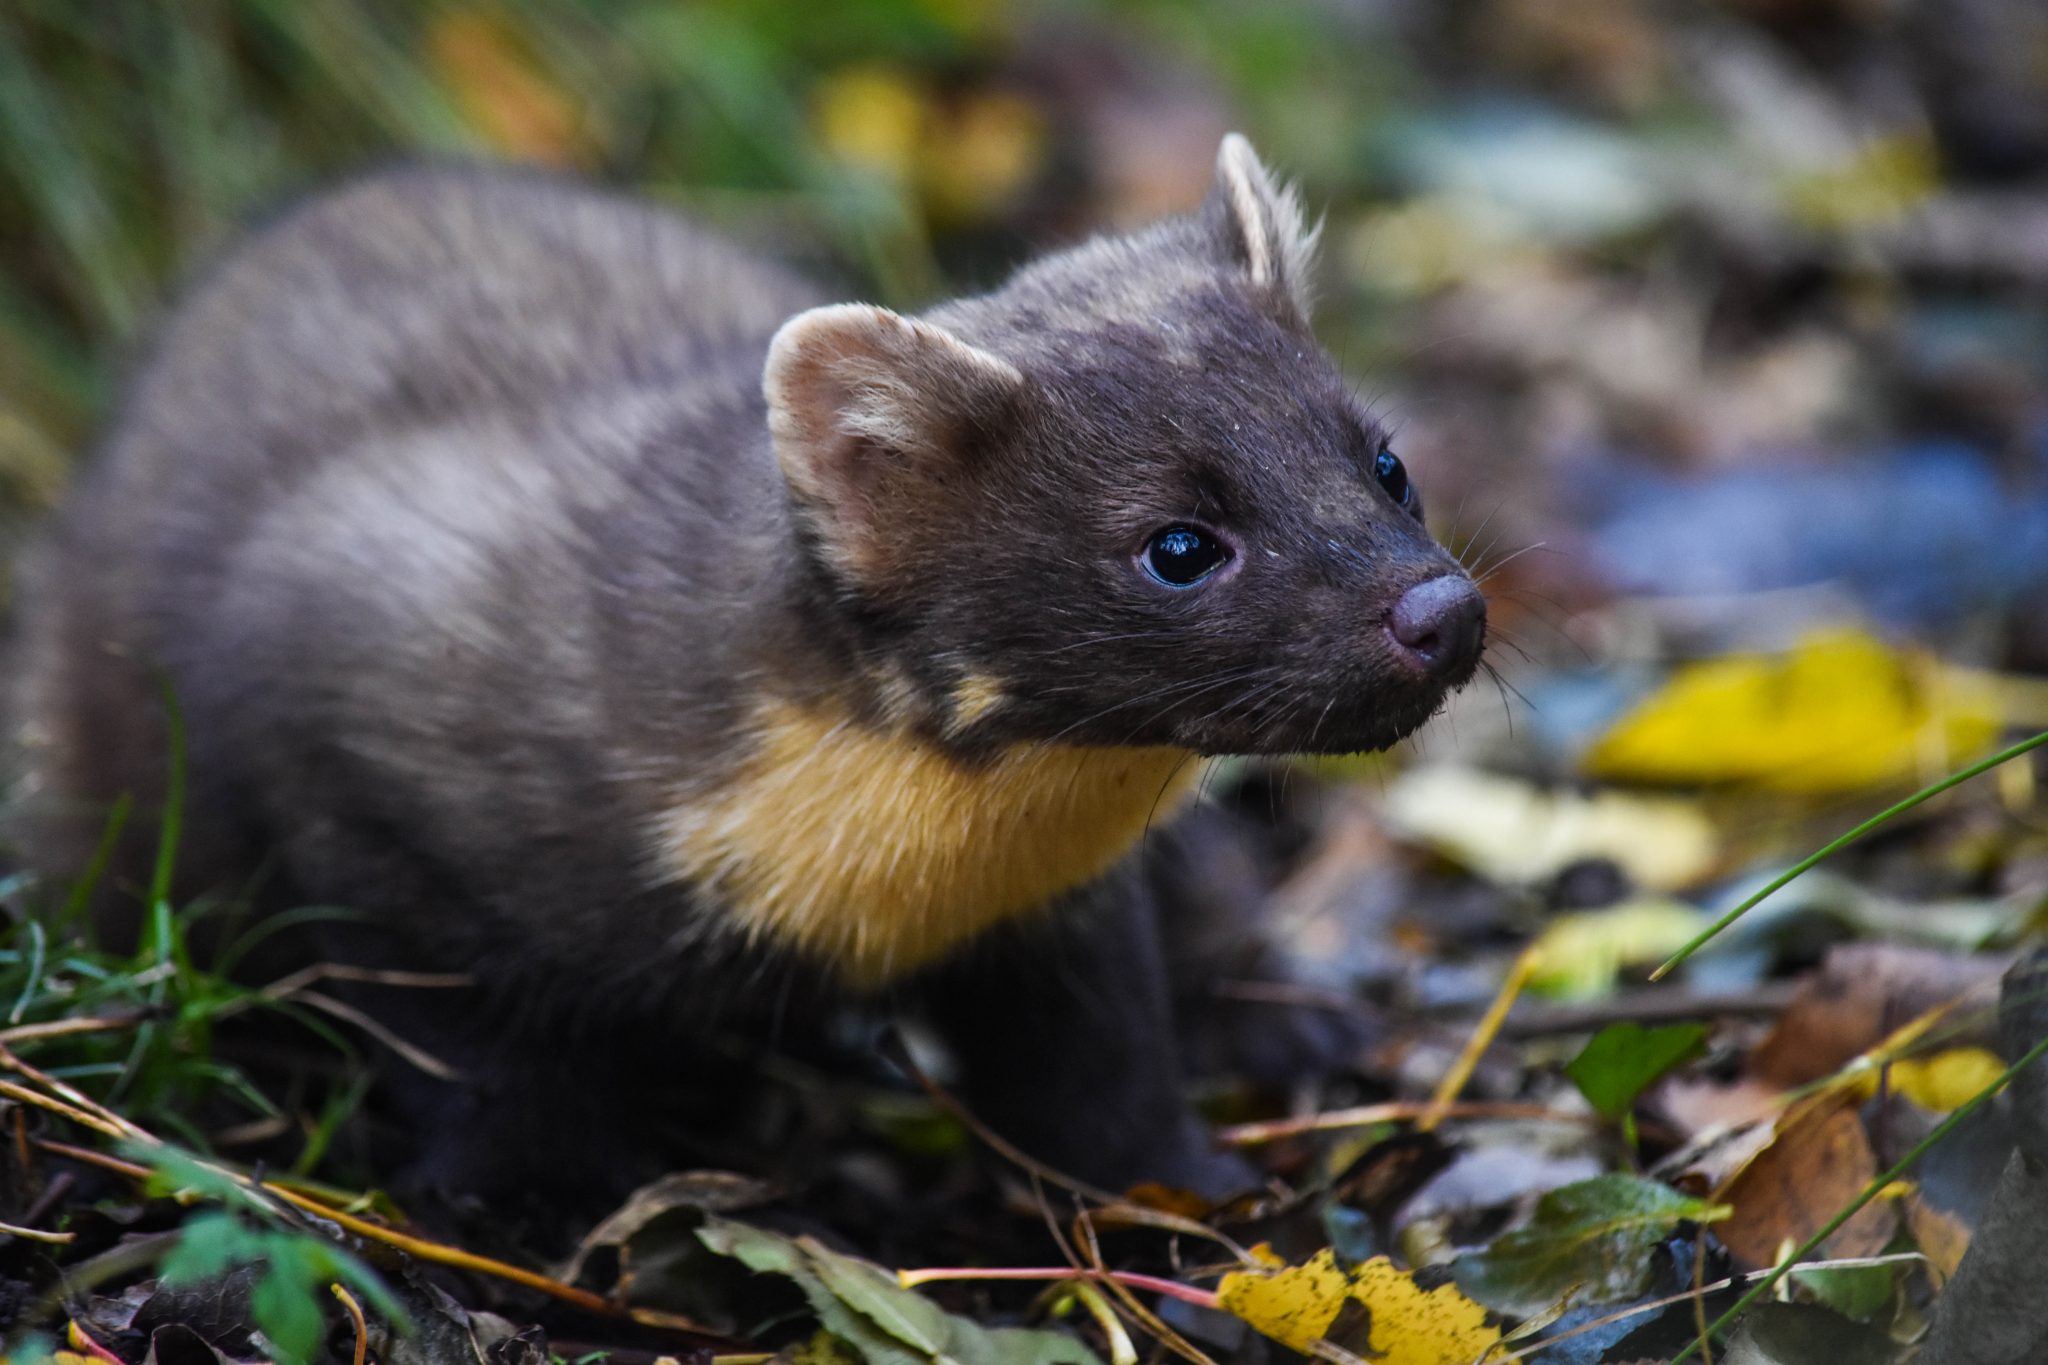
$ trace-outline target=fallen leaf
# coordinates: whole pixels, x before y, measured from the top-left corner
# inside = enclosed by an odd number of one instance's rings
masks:
[[[1262,1333],[1298,1351],[1309,1351],[1324,1339],[1385,1365],[1468,1365],[1499,1340],[1499,1330],[1488,1323],[1486,1311],[1449,1282],[1427,1291],[1385,1257],[1375,1257],[1346,1272],[1338,1266],[1333,1252],[1325,1249],[1301,1265],[1266,1272],[1240,1271],[1224,1275],[1218,1290],[1223,1307]],[[1340,1326],[1340,1318],[1361,1311],[1363,1323]]]
[[[1791,1278],[1818,1301],[1844,1316],[1857,1321],[1869,1321],[1890,1303],[1896,1286],[1896,1266],[1889,1264],[1804,1269],[1792,1272]]]
[[[1645,1292],[1652,1269],[1650,1253],[1681,1221],[1706,1222],[1726,1215],[1727,1209],[1684,1195],[1659,1182],[1621,1174],[1606,1174],[1546,1193],[1528,1224],[1502,1234],[1482,1251],[1463,1256],[1453,1266],[1460,1289],[1484,1306],[1523,1318],[1555,1308],[1570,1296],[1601,1303],[1633,1298]]]
[[[1396,834],[1423,843],[1496,882],[1527,883],[1545,880],[1573,863],[1602,858],[1620,866],[1635,884],[1654,891],[1674,890],[1697,881],[1711,869],[1718,853],[1715,829],[1696,803],[1607,791],[1590,794],[1541,788],[1519,780],[1453,765],[1434,765],[1411,770],[1390,783],[1385,800],[1385,819]]]
[[[1628,1114],[1641,1092],[1674,1069],[1706,1051],[1707,1026],[1692,1022],[1648,1029],[1633,1022],[1620,1022],[1601,1029],[1563,1069],[1598,1113],[1613,1120]]]
[[[1528,983],[1532,991],[1555,997],[1580,998],[1607,993],[1625,967],[1657,963],[1691,940],[1707,922],[1707,916],[1693,907],[1670,901],[1636,900],[1603,909],[1558,915],[1545,929],[1537,941],[1538,964]]]
[[[1800,1244],[1851,1202],[1877,1173],[1876,1157],[1856,1108],[1853,1095],[1836,1089],[1795,1103],[1777,1120],[1771,1139],[1713,1193],[1712,1198],[1733,1210],[1715,1231],[1745,1269],[1772,1266],[1788,1245]],[[1835,1257],[1875,1256],[1884,1250],[1897,1225],[1897,1211],[1891,1201],[1879,1199],[1864,1207],[1825,1242],[1826,1254]]]
[[[1954,1275],[1970,1242],[1970,1230],[1960,1219],[1932,1205],[1916,1191],[1901,1201],[1907,1226],[1917,1248],[1935,1270],[1937,1281],[1944,1283]]]
[[[946,1312],[875,1265],[831,1251],[810,1237],[791,1239],[760,1229],[710,1216],[696,1234],[705,1247],[718,1254],[733,1257],[757,1273],[780,1275],[795,1282],[824,1329],[857,1352],[868,1365],[1100,1365],[1093,1353],[1077,1339],[1055,1331],[1017,1328],[988,1328]]]
[[[1683,667],[1590,747],[1581,765],[1592,776],[1618,781],[1698,784],[1743,783],[1802,794],[1858,791],[1912,780],[1923,773],[1944,771],[1985,750],[2001,730],[2002,710],[1999,692],[1981,675],[1944,668],[1928,657],[1898,651],[1862,632],[1844,630],[1813,635],[1786,654],[1738,654]]]
[[[1954,1111],[1997,1082],[2006,1067],[1998,1055],[1983,1047],[1958,1047],[1919,1057],[1902,1057],[1889,1066],[1887,1080],[1889,1087],[1925,1109],[1939,1113]]]
[[[1820,968],[1808,975],[1768,1036],[1752,1052],[1747,1068],[1764,1085],[1786,1090],[1818,1080],[1877,1047],[1900,1025],[1946,1004],[1951,1018],[1988,1013],[1995,1001],[2000,973],[2010,964],[2010,957],[1961,955],[1899,944],[1870,943],[1839,946],[1829,951]]]

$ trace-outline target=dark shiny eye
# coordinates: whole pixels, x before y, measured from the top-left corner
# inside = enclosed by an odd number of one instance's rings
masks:
[[[1381,487],[1396,504],[1405,508],[1410,507],[1414,499],[1414,493],[1403,464],[1390,450],[1382,449],[1376,458],[1374,465],[1374,474]]]
[[[1173,587],[1190,587],[1208,576],[1229,558],[1229,552],[1215,537],[1200,529],[1183,525],[1176,525],[1157,531],[1148,542],[1142,557],[1145,568],[1157,581]]]

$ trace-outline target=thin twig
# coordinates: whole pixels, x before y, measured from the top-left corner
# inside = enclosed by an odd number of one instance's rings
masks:
[[[0,1095],[59,1115],[105,1136],[118,1140],[128,1140],[132,1135],[119,1126],[106,1123],[94,1114],[39,1092],[9,1081],[0,1080]]]
[[[1076,1239],[1084,1249],[1091,1269],[1101,1277],[1098,1281],[1120,1302],[1131,1316],[1163,1345],[1193,1365],[1216,1365],[1215,1361],[1138,1300],[1132,1290],[1115,1279],[1104,1262],[1094,1229],[1083,1218],[1077,1218],[1075,1225]]]
[[[361,1306],[343,1285],[337,1282],[330,1285],[331,1292],[343,1305],[352,1321],[354,1332],[353,1365],[365,1365],[367,1353],[367,1324]]]
[[[1475,1027],[1464,1048],[1440,1083],[1429,1108],[1417,1121],[1418,1130],[1431,1132],[1444,1118],[1474,1071],[1481,1056],[1497,1036],[1510,1008],[1540,964],[1542,953],[1541,946],[1532,944],[1516,957],[1494,1001]]]
[[[1068,1267],[1006,1268],[939,1267],[897,1271],[897,1280],[906,1288],[932,1282],[997,1280],[1114,1282],[1136,1289],[1155,1293],[1207,1308],[1216,1308],[1221,1305],[1215,1292],[1160,1277],[1134,1272]]]
[[[115,1130],[111,1135],[132,1140],[155,1141],[153,1137],[137,1125],[64,1082],[23,1061],[4,1044],[0,1042],[0,1065],[44,1086],[73,1106],[95,1116],[99,1121]]]
[[[1531,1120],[1580,1125],[1599,1124],[1599,1117],[1589,1112],[1566,1111],[1527,1102],[1463,1101],[1441,1106],[1432,1101],[1393,1101],[1284,1119],[1239,1124],[1219,1129],[1215,1137],[1228,1146],[1250,1146],[1316,1132],[1371,1126],[1379,1124],[1417,1122],[1433,1111],[1442,1119]]]
[[[18,1025],[0,1030],[0,1045],[11,1045],[53,1037],[117,1030],[135,1026],[150,1016],[151,1011],[137,1010],[117,1015],[72,1018]]]
[[[942,1087],[919,1066],[899,1037],[891,1034],[884,1041],[884,1050],[926,1093],[934,1103],[961,1122],[972,1134],[1000,1156],[1046,1183],[1101,1204],[1120,1203],[1119,1196],[1064,1174],[1028,1155],[986,1125],[961,1102]]]
[[[308,989],[301,989],[289,998],[297,1003],[320,1010],[359,1028],[418,1070],[443,1082],[461,1080],[461,1071],[398,1035],[366,1012],[334,997]]]
[[[76,1234],[71,1232],[52,1232],[0,1221],[0,1233],[33,1241],[55,1244],[67,1244],[75,1240]]]

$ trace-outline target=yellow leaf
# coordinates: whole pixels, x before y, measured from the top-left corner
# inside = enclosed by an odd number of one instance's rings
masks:
[[[1791,211],[1809,226],[1846,230],[1895,223],[1927,200],[1940,188],[1937,152],[1931,137],[1919,132],[1872,139],[1842,165],[1790,179],[1783,188]]]
[[[1259,1242],[1247,1250],[1247,1256],[1259,1264],[1270,1269],[1280,1269],[1285,1267],[1286,1261],[1266,1242]]]
[[[1903,1058],[1890,1065],[1889,1078],[1891,1088],[1925,1109],[1938,1112],[1953,1112],[1995,1082],[2006,1067],[1996,1054],[1981,1047],[1957,1047],[1926,1056]]]
[[[426,30],[425,43],[430,66],[468,121],[496,150],[552,166],[574,165],[587,150],[578,107],[532,60],[511,24],[481,13],[453,10],[436,16]]]
[[[1333,1251],[1326,1249],[1301,1265],[1271,1272],[1243,1271],[1223,1276],[1218,1296],[1226,1309],[1262,1333],[1298,1351],[1308,1352],[1325,1337],[1347,1305],[1358,1304],[1368,1318],[1365,1349],[1353,1352],[1387,1365],[1470,1365],[1499,1340],[1500,1332],[1488,1323],[1486,1312],[1449,1283],[1427,1291],[1385,1257],[1375,1257],[1346,1273],[1337,1266]]]
[[[820,144],[837,159],[900,182],[912,179],[931,110],[928,96],[904,74],[882,66],[857,66],[837,72],[821,81],[815,94],[814,121]]]
[[[1695,908],[1670,901],[1641,898],[1600,910],[1568,913],[1555,917],[1537,940],[1538,963],[1529,983],[1531,990],[1554,997],[1581,998],[1606,992],[1625,967],[1659,962],[1685,944],[1706,925],[1708,917]]]
[[[1271,1273],[1233,1272],[1222,1277],[1218,1294],[1223,1307],[1264,1334],[1296,1350],[1305,1351],[1322,1338],[1344,1304],[1349,1288],[1349,1278],[1336,1266],[1333,1253],[1326,1249],[1301,1266],[1281,1269]]]
[[[947,119],[933,125],[925,147],[921,166],[925,195],[934,214],[943,220],[964,221],[990,215],[1030,183],[1045,161],[1045,123],[1037,107],[1020,95],[995,90],[966,97]]]
[[[1696,802],[1612,792],[1585,794],[1540,788],[1525,781],[1455,765],[1434,765],[1408,770],[1388,786],[1384,803],[1388,824],[1401,836],[1430,845],[1463,865],[1497,882],[1524,883],[1545,880],[1573,863],[1595,858],[1612,860],[1637,884],[1652,891],[1676,890],[1700,879],[1712,868],[1717,854],[1716,830]]]
[[[1686,783],[1748,783],[1788,792],[1823,793],[1863,790],[1945,770],[1985,749],[2000,731],[2003,707],[1992,680],[1896,650],[1861,632],[1846,630],[1811,636],[1785,655],[1735,655],[1682,668],[1656,693],[1623,718],[1587,752],[1583,766],[1593,775],[1614,780]]]

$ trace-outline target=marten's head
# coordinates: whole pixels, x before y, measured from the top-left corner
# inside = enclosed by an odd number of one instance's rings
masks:
[[[929,730],[967,747],[1033,741],[1171,746],[1206,753],[1345,752],[1386,747],[1422,723],[1476,669],[1484,640],[1485,603],[1469,577],[1424,529],[1421,502],[1387,436],[1309,333],[1305,291],[1314,235],[1241,137],[1222,143],[1214,188],[1198,212],[1123,237],[1104,237],[1030,265],[999,290],[911,319],[871,306],[828,306],[796,316],[775,337],[764,376],[775,448],[817,569],[853,622],[869,674]]]

